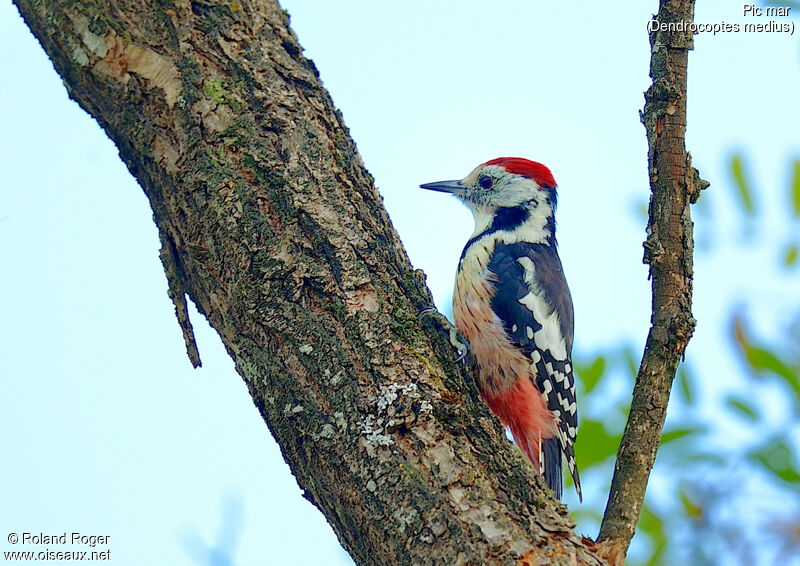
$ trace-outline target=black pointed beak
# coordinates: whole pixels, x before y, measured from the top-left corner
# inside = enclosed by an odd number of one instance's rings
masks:
[[[465,188],[460,180],[450,180],[446,181],[434,182],[420,185],[420,188],[453,194],[457,196],[462,196],[465,192]]]

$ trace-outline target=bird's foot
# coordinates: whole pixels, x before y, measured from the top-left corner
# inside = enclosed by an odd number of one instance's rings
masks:
[[[419,319],[432,318],[438,321],[449,334],[449,339],[452,346],[457,350],[458,355],[456,362],[463,362],[468,354],[470,348],[469,343],[465,337],[461,333],[452,323],[433,306],[422,309],[419,313]]]

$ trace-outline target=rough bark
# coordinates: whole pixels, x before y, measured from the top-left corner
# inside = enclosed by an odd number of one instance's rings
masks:
[[[161,258],[193,365],[200,362],[185,306],[187,294],[219,334],[307,498],[321,510],[358,564],[601,564],[600,560],[572,531],[574,524],[563,506],[555,502],[505,438],[499,423],[488,414],[464,368],[458,365],[444,334],[416,317],[419,310],[432,302],[421,272],[413,271],[373,184],[311,61],[304,58],[285,14],[275,2],[187,0],[145,2],[129,0],[53,1],[15,0],[25,20],[53,61],[71,96],[102,125],[149,199],[163,244]]]
[[[644,262],[649,265],[652,282],[652,310],[651,325],[634,389],[630,413],[618,452],[612,485],[598,540],[601,552],[611,563],[622,564],[637,524],[649,477],[659,446],[673,379],[695,326],[691,310],[693,254],[693,238],[690,205],[709,184],[700,179],[685,147],[688,51],[693,47],[692,33],[688,29],[694,18],[694,0],[661,0],[656,20],[660,24],[684,24],[684,28],[657,28],[650,33],[652,85],[645,94],[645,105],[641,118],[646,129],[649,147],[648,160],[651,194]]]

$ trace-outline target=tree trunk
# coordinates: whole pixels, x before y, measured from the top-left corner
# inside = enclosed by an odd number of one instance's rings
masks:
[[[307,498],[321,510],[358,564],[601,564],[600,560],[572,531],[574,523],[508,443],[501,428],[480,401],[466,369],[454,363],[454,353],[442,332],[418,321],[417,312],[433,303],[422,273],[413,271],[370,177],[312,62],[304,58],[285,14],[275,2],[238,0],[221,4],[209,1],[140,2],[113,0],[87,2],[16,0],[22,15],[55,64],[72,97],[103,126],[149,198],[162,241],[162,260],[192,363],[200,363],[186,309],[187,294],[219,334]]]

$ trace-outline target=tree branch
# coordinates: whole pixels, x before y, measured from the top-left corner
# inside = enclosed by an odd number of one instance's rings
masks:
[[[631,409],[619,449],[610,493],[598,539],[601,552],[612,564],[622,564],[639,518],[649,476],[655,460],[665,419],[672,382],[696,323],[691,313],[693,242],[690,206],[708,184],[700,179],[685,146],[688,52],[693,46],[692,33],[686,29],[694,18],[694,0],[661,0],[655,21],[660,24],[650,31],[652,85],[645,94],[645,107],[640,117],[646,129],[649,147],[648,160],[651,194],[644,260],[650,267],[653,295],[651,325],[633,392]]]
[[[574,523],[507,441],[499,424],[471,393],[468,371],[457,365],[445,334],[420,325],[416,313],[433,302],[421,272],[413,271],[370,177],[312,62],[304,58],[285,14],[274,1],[128,1],[15,0],[23,17],[52,60],[70,95],[103,126],[149,199],[161,238],[170,290],[193,363],[199,361],[182,300],[185,292],[218,332],[305,494],[324,514],[358,564],[602,564],[601,560],[572,532]]]

